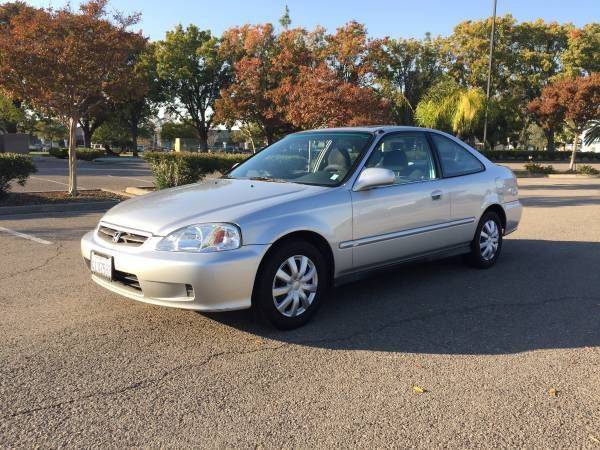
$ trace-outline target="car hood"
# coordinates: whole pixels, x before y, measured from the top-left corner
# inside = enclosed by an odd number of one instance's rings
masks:
[[[316,192],[327,188],[300,184],[231,179],[214,179],[198,183],[159,191],[130,199],[115,206],[104,215],[102,222],[152,233],[157,236],[163,236],[177,229],[194,223],[211,222],[230,222],[237,223],[240,218],[262,208],[270,207],[277,203],[286,202],[312,192]]]

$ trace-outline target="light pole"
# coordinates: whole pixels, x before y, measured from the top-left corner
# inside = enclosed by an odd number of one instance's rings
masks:
[[[485,149],[487,142],[487,135],[488,113],[488,107],[490,95],[491,81],[491,73],[492,69],[493,55],[495,40],[495,34],[496,12],[497,0],[493,0],[493,16],[490,43],[489,61],[488,68],[487,89],[486,94],[485,113],[484,122],[483,143]]]

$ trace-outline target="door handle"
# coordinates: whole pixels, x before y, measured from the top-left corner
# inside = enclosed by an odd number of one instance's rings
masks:
[[[440,200],[442,196],[442,191],[440,190],[436,190],[432,192],[431,195],[432,200]]]

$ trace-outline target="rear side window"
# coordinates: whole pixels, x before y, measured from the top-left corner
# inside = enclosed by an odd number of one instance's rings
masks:
[[[431,136],[438,152],[444,177],[450,177],[471,174],[485,170],[483,164],[474,156],[460,145],[445,137],[437,134],[432,133]]]

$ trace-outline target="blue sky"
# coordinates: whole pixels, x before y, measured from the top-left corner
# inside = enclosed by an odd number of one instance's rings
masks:
[[[291,0],[215,0],[211,1],[201,0],[111,0],[110,7],[127,12],[138,11],[142,13],[142,21],[139,26],[147,36],[154,40],[162,38],[165,32],[179,23],[186,24],[193,23],[202,28],[207,28],[218,34],[228,27],[249,23],[277,22],[287,2],[289,7],[293,26],[302,26],[310,29],[320,24],[331,31],[348,21],[353,19],[366,24],[370,35],[374,37],[421,37],[428,31],[435,35],[449,35],[454,25],[463,20],[483,18],[491,14],[492,0]],[[510,13],[520,21],[532,20],[541,18],[547,21],[570,22],[580,26],[586,23],[600,21],[600,0],[498,0],[498,15]],[[61,0],[31,0],[27,3],[39,6],[62,6],[65,2]],[[72,5],[78,4],[78,0],[72,0]]]

